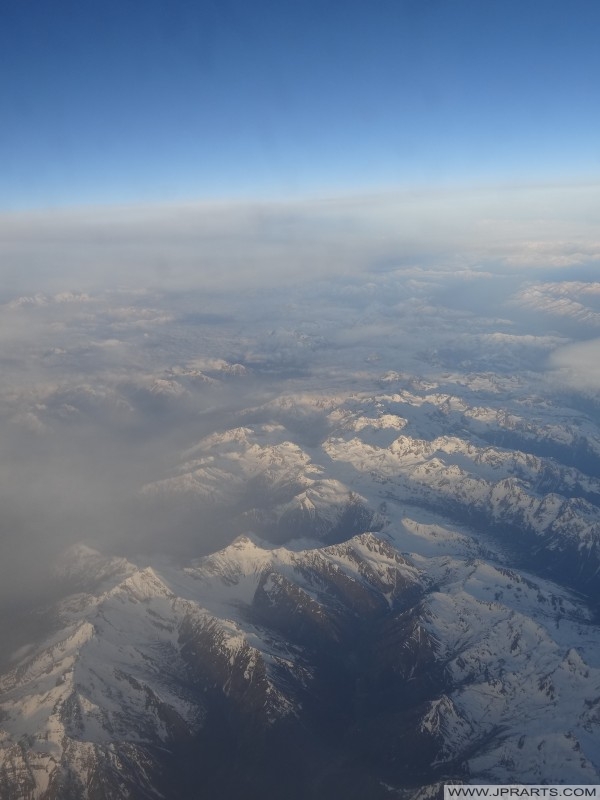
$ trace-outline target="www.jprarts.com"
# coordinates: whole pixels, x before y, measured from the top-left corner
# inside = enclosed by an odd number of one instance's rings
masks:
[[[499,785],[495,786],[485,785],[473,785],[469,786],[449,785],[444,787],[444,800],[463,800],[475,798],[556,798],[600,798],[600,785],[582,786],[576,785]]]

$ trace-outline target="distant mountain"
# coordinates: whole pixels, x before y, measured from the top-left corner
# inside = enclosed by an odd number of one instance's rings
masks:
[[[153,502],[218,508],[240,532],[254,530],[269,541],[282,542],[304,536],[326,542],[340,541],[360,531],[385,529],[403,506],[417,506],[439,514],[467,528],[477,537],[511,552],[511,562],[594,595],[600,590],[600,478],[589,467],[591,458],[600,458],[600,439],[586,435],[587,460],[582,452],[583,469],[561,463],[556,456],[569,441],[574,446],[585,431],[585,420],[546,413],[546,424],[540,424],[534,405],[531,411],[522,402],[519,416],[493,407],[473,406],[464,399],[427,386],[410,390],[311,400],[320,413],[317,425],[322,432],[319,441],[307,444],[294,430],[294,413],[283,399],[280,408],[268,409],[283,421],[236,428],[209,436],[185,453],[184,460],[173,476],[146,486],[144,493]],[[488,439],[500,439],[502,430],[522,432],[518,448],[490,444]],[[555,442],[555,456],[534,453]]]

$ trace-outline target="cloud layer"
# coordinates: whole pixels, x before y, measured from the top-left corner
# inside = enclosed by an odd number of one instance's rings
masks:
[[[76,286],[83,290],[99,285],[155,286],[184,289],[201,286],[224,289],[295,283],[322,275],[339,275],[410,266],[451,270],[488,267],[506,269],[576,267],[599,263],[600,247],[597,236],[597,209],[600,205],[600,186],[511,187],[434,191],[430,190],[379,193],[268,202],[189,203],[180,205],[87,209],[0,215],[0,252],[5,296],[18,292],[59,291]]]
[[[585,342],[599,309],[597,285],[584,276],[599,261],[592,207],[599,191],[591,186],[563,190],[545,189],[379,194],[297,201],[68,211],[0,216],[0,252],[3,278],[0,299],[0,357],[4,379],[0,399],[4,452],[0,465],[0,499],[4,508],[0,541],[0,592],[6,600],[38,584],[49,560],[74,541],[85,539],[101,549],[161,543],[167,527],[191,525],[189,517],[172,507],[159,516],[144,513],[141,487],[162,478],[183,451],[208,433],[234,424],[242,410],[260,407],[281,393],[373,387],[386,373],[532,375],[548,392],[568,381],[582,391],[598,385],[598,341]]]

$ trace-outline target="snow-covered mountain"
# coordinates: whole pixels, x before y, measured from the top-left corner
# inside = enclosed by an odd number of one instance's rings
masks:
[[[241,530],[253,528],[273,542],[304,536],[331,542],[365,529],[380,529],[389,523],[391,509],[408,504],[435,511],[510,549],[518,562],[541,574],[557,576],[581,590],[596,591],[600,569],[600,473],[593,468],[600,453],[600,441],[584,418],[561,417],[560,409],[546,410],[544,427],[521,400],[520,414],[528,421],[517,448],[490,444],[504,428],[518,430],[519,417],[505,409],[470,405],[465,398],[443,392],[435,385],[411,386],[410,390],[339,397],[308,396],[298,405],[311,408],[320,438],[307,442],[304,434],[298,435],[294,422],[300,410],[284,397],[276,408],[268,408],[280,421],[239,427],[209,436],[188,450],[173,475],[144,487],[146,496],[162,503],[179,501],[228,508]],[[577,446],[574,430],[585,443],[584,471],[543,453],[545,443],[554,442],[559,455],[559,446]]]
[[[3,441],[11,460],[0,481],[7,510],[0,545],[4,597],[0,686],[0,800],[181,800],[246,798],[250,800],[411,800],[435,796],[444,781],[600,784],[600,653],[598,615],[600,568],[600,437],[594,380],[571,386],[559,354],[569,347],[571,331],[581,324],[592,334],[598,320],[598,284],[479,276],[503,292],[506,302],[465,309],[473,276],[406,268],[307,287],[219,303],[201,294],[28,294],[2,308],[21,332],[40,327],[44,334],[15,344],[0,394]],[[558,329],[536,330],[536,319],[551,319]],[[48,580],[49,562],[63,551]]]
[[[209,796],[226,798],[245,784],[272,797],[285,786],[295,796],[344,796],[353,781],[371,797],[402,796],[403,788],[444,780],[598,783],[600,771],[597,746],[600,686],[600,644],[585,606],[552,584],[469,557],[401,555],[391,533],[364,533],[329,547],[276,547],[251,537],[240,537],[225,549],[184,568],[164,562],[144,566],[103,557],[88,548],[78,548],[61,567],[92,589],[69,595],[56,606],[56,628],[48,638],[15,655],[15,666],[2,678],[0,787],[6,798],[188,797],[192,781],[204,786]],[[229,748],[236,749],[236,769],[225,778],[220,770]],[[413,532],[424,538],[436,536],[435,526],[412,521]],[[297,769],[303,761],[307,768],[291,790],[284,771]],[[280,763],[260,772],[276,752]],[[195,756],[183,766],[180,758],[193,752]]]

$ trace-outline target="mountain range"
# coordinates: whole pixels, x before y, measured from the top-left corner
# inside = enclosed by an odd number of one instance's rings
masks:
[[[185,509],[186,533],[169,532],[177,558],[158,553],[110,555],[83,544],[71,545],[59,559],[38,633],[15,649],[0,681],[0,795],[11,800],[89,800],[210,797],[215,798],[422,798],[438,794],[443,783],[600,783],[600,650],[597,615],[600,521],[600,443],[590,417],[554,402],[542,404],[515,378],[509,404],[494,375],[446,376],[442,383],[386,372],[369,392],[288,394],[236,413],[235,426],[207,435],[183,450],[168,474],[143,486],[139,500],[150,516],[161,509]],[[194,557],[194,531],[218,523],[230,544]],[[24,632],[41,613],[29,610],[23,617]],[[576,448],[582,456],[572,464],[560,456]]]

